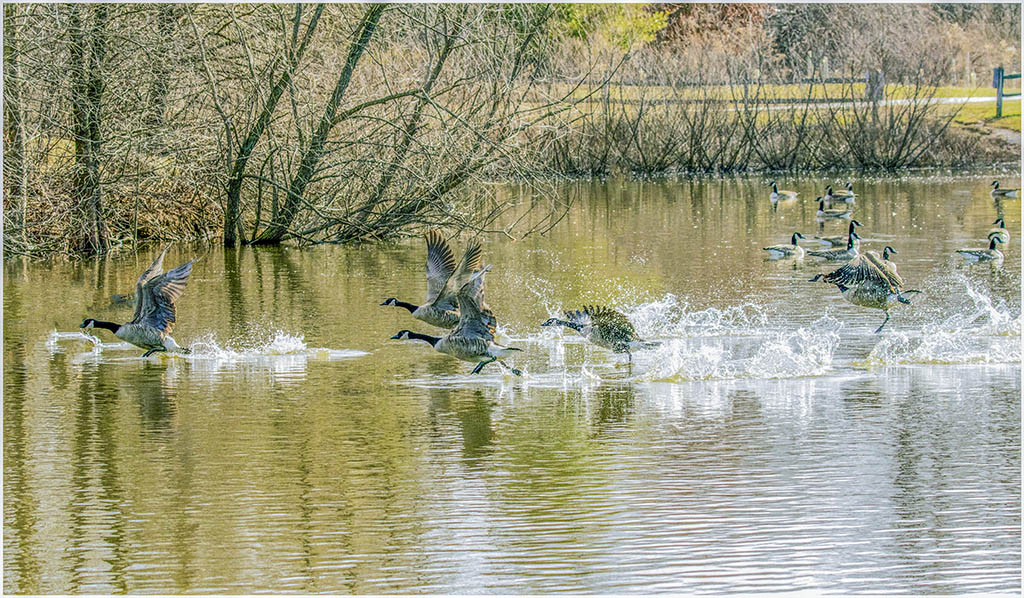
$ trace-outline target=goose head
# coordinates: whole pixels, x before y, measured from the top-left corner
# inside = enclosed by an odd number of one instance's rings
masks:
[[[997,249],[996,243],[1005,243],[1001,236],[995,234],[990,236],[990,241],[989,250],[993,250]]]
[[[997,226],[1001,228],[1005,228],[1005,223],[1003,218],[997,218],[992,224]]]
[[[847,180],[846,186],[845,184],[847,190],[852,192],[853,188],[852,182],[848,181]]]
[[[388,298],[383,301],[380,305],[383,306],[395,305],[397,301],[397,299],[393,297],[392,298]]]
[[[400,331],[390,338],[396,340],[409,340],[411,331],[406,329]]]
[[[996,180],[994,180],[991,184],[990,186],[997,190],[999,189],[999,182]]]
[[[79,327],[81,328],[90,329],[94,328],[96,321],[94,318],[86,318]]]
[[[805,238],[800,232],[794,232],[791,239],[791,244],[795,246],[797,245],[797,240]]]
[[[550,318],[540,325],[544,327],[555,325],[559,322],[557,318]]]
[[[893,247],[886,245],[883,251],[883,259],[888,261],[890,253],[894,255],[898,253]]]
[[[852,232],[856,226],[864,226],[860,222],[855,219],[852,219],[850,223],[850,228]]]

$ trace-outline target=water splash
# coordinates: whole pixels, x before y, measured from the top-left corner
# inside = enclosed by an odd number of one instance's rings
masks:
[[[954,279],[954,286],[963,286],[961,295],[969,300],[955,309],[947,309],[940,321],[927,323],[919,330],[891,332],[878,342],[862,364],[874,366],[901,364],[959,364],[982,363],[1019,363],[1021,358],[1021,314],[1013,311],[1003,299],[996,300],[963,275]]]
[[[639,381],[679,381],[754,378],[781,378],[823,375],[831,369],[834,354],[839,346],[841,322],[828,316],[820,318],[808,326],[788,331],[785,325],[772,324],[765,306],[753,303],[717,308],[692,309],[688,303],[670,293],[656,300],[616,306],[633,323],[641,337],[661,343],[656,349],[635,352],[633,370],[639,372],[628,379]],[[548,368],[575,369],[566,360],[565,346],[587,343],[581,336],[553,326],[529,337],[548,352]],[[586,352],[580,370],[584,378],[601,377],[601,372],[607,369],[603,362],[618,363],[625,358],[600,349]],[[551,308],[548,315],[556,317],[562,310]],[[591,362],[591,357],[602,361]]]
[[[653,355],[653,366],[640,375],[639,379],[655,381],[680,381],[751,378],[758,379],[775,379],[825,375],[831,370],[834,355],[840,343],[841,322],[829,316],[823,316],[807,327],[788,332],[776,329],[760,329],[763,340],[751,340],[752,332],[746,331],[737,338],[712,337],[671,340]]]
[[[294,335],[278,330],[263,339],[246,337],[221,344],[214,333],[209,333],[194,340],[188,346],[192,353],[187,356],[192,360],[213,360],[223,362],[241,362],[288,356],[328,360],[346,359],[367,355],[367,352],[356,350],[344,350],[324,348],[311,348],[306,345],[303,335]]]
[[[283,357],[296,357],[303,362],[310,359],[330,361],[354,358],[369,354],[363,351],[347,349],[313,348],[307,346],[302,335],[293,335],[277,329],[261,338],[257,334],[222,343],[218,340],[215,333],[204,334],[187,344],[190,353],[156,353],[157,357],[186,359],[193,362],[209,362],[228,363],[251,362]],[[62,351],[58,342],[71,340],[86,341],[92,345],[92,350],[87,354],[97,357],[108,351],[142,351],[137,347],[126,342],[103,342],[99,338],[79,332],[62,332],[53,330],[46,341],[46,347],[52,353]]]

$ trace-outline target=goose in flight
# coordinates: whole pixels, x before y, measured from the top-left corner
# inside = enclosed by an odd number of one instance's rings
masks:
[[[464,279],[481,268],[482,251],[479,242],[471,242],[467,247],[461,263],[456,267],[453,250],[438,231],[432,230],[426,233],[427,255],[426,267],[427,293],[424,304],[418,305],[398,300],[393,297],[387,299],[379,305],[389,305],[403,308],[409,311],[413,317],[436,327],[452,329],[457,326],[459,321],[456,281]],[[497,320],[484,302],[480,306],[484,321],[493,334]]]
[[[175,302],[182,294],[187,284],[195,259],[189,261],[163,274],[163,259],[170,245],[167,245],[147,270],[138,278],[135,291],[136,305],[134,316],[129,322],[122,324],[97,320],[93,318],[86,318],[79,327],[84,329],[103,328],[109,330],[118,338],[146,350],[143,357],[149,357],[153,352],[174,350],[189,353],[188,349],[179,346],[170,333],[176,321],[176,311]]]
[[[522,372],[505,364],[501,359],[521,349],[499,345],[494,341],[493,314],[482,310],[483,299],[484,277],[491,267],[487,266],[475,272],[460,286],[456,295],[459,312],[458,322],[452,331],[441,337],[417,333],[406,329],[398,332],[390,339],[401,340],[418,340],[426,342],[439,352],[448,354],[461,360],[478,363],[471,373],[478,374],[486,364],[496,361],[516,375],[521,376]]]

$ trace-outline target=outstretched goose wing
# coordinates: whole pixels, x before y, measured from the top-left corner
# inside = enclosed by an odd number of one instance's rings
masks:
[[[583,312],[591,322],[597,326],[605,336],[625,341],[640,340],[634,327],[625,315],[613,309],[601,306],[585,306]]]
[[[861,254],[842,267],[822,277],[825,282],[840,285],[844,287],[854,287],[865,283],[876,284],[888,287],[895,293],[896,290],[887,275],[879,268],[873,262],[866,254]]]
[[[865,258],[869,261],[885,275],[890,285],[897,290],[901,289],[904,283],[901,277],[897,272],[894,264],[883,259],[874,251],[869,251],[865,253]]]
[[[426,306],[432,304],[443,309],[455,309],[454,300],[447,296],[446,289],[450,278],[455,270],[455,263],[453,251],[443,237],[438,231],[433,230],[426,232],[427,254],[426,268],[427,288]]]
[[[160,275],[163,271],[163,259],[171,244],[167,244],[157,257],[147,269],[141,274],[137,280],[136,290],[135,294],[136,300],[136,307],[132,321],[137,323],[142,313],[142,306],[143,286],[151,279]]]
[[[170,332],[175,322],[176,313],[175,302],[183,293],[188,281],[195,260],[191,260],[174,269],[150,280],[144,285],[140,303],[142,311],[141,318],[137,322],[154,328],[165,333]]]
[[[484,284],[484,276],[491,269],[489,265],[474,273],[460,287],[457,293],[457,297],[460,316],[459,322],[452,334],[454,336],[461,336],[467,338],[478,338],[490,341],[494,340],[493,325],[489,323],[495,318],[489,310],[482,309]]]

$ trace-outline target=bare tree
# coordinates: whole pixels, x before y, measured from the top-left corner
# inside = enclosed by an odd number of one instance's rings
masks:
[[[86,253],[103,253],[109,249],[109,236],[103,213],[102,192],[99,169],[100,160],[99,153],[102,142],[101,115],[104,88],[103,69],[106,64],[106,42],[109,7],[103,4],[71,5],[69,53],[72,78],[71,101],[74,118],[74,132],[76,167],[74,189],[79,201],[80,210],[84,213],[82,237],[79,243],[80,250]],[[91,27],[86,22],[86,16],[91,17]]]

